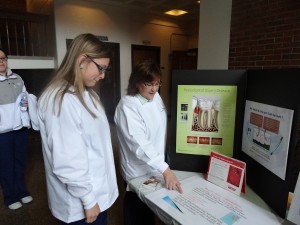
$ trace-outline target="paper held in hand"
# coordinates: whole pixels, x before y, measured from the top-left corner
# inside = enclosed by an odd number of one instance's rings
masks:
[[[245,193],[246,177],[246,163],[241,161],[221,154],[216,152],[211,152],[206,176],[206,180],[229,191],[238,195],[242,192]]]

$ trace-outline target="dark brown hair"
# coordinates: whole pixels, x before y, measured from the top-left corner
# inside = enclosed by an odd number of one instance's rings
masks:
[[[161,71],[158,65],[151,59],[147,59],[147,60],[142,61],[135,66],[130,76],[129,81],[127,92],[127,94],[133,96],[137,94],[138,90],[137,85],[142,83],[149,82],[153,82],[153,81],[161,78]]]
[[[7,55],[5,51],[1,48],[0,47],[0,52],[1,50],[4,54],[6,58],[7,56]]]

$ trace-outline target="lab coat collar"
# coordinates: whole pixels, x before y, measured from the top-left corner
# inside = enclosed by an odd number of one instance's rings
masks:
[[[13,73],[11,69],[7,68],[6,76],[2,75],[0,77],[0,81],[3,81],[9,79],[17,78],[17,75]]]
[[[149,100],[145,98],[141,95],[140,94],[136,94],[136,96],[139,100],[142,105],[146,104],[148,102],[152,102],[153,99]]]

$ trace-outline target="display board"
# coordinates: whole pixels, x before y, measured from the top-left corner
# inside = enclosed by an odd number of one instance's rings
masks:
[[[298,68],[290,70],[233,70],[217,70],[173,71],[172,76],[171,123],[170,158],[170,165],[172,169],[206,173],[209,159],[209,152],[215,151],[243,161],[247,164],[247,184],[283,219],[286,215],[288,192],[293,190],[295,184],[294,173],[299,171],[300,166],[295,155],[299,155],[300,147],[297,132],[299,128],[300,86],[300,72]]]
[[[260,146],[256,143],[256,148],[252,147],[252,152],[256,152],[264,153],[266,155],[262,157],[255,157],[246,150],[244,144],[241,148],[240,159],[246,162],[247,166],[247,183],[257,194],[263,198],[270,207],[282,217],[286,218],[286,213],[288,196],[293,180],[291,168],[297,163],[295,157],[297,149],[296,150],[297,138],[297,127],[299,126],[300,88],[300,71],[295,69],[289,70],[268,70],[248,71],[246,94],[246,100],[252,107],[252,109],[259,109],[254,114],[269,120],[267,128],[264,129],[265,136],[270,136],[273,141],[269,146],[269,150],[266,149],[267,145]],[[265,149],[254,151],[253,149]],[[257,124],[255,121],[251,124]]]

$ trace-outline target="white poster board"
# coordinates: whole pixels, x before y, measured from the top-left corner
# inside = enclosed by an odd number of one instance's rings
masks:
[[[293,110],[273,106],[251,101],[247,100],[246,102],[245,109],[242,144],[242,151],[244,152],[277,176],[284,180],[286,175],[287,160],[289,145],[293,114]]]

